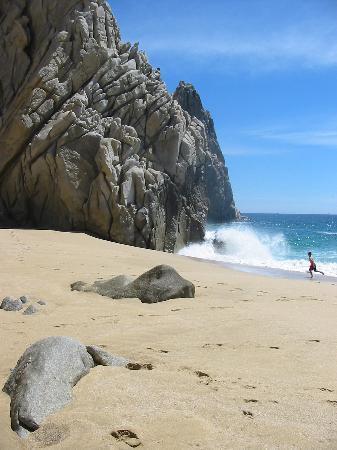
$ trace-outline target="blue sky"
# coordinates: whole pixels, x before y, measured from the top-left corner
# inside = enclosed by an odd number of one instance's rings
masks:
[[[229,170],[237,206],[244,212],[317,213],[337,213],[337,0],[193,0],[163,2],[156,0],[111,0],[110,4],[120,26],[124,41],[138,42],[148,55],[153,66],[161,68],[162,77],[171,93],[181,80],[193,83],[201,95],[204,105],[211,113],[214,119],[218,136]]]

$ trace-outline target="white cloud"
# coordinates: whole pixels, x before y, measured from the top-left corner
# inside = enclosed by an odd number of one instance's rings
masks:
[[[245,156],[264,156],[268,155],[273,156],[282,154],[287,152],[288,150],[284,149],[274,148],[267,148],[265,149],[253,146],[239,147],[223,144],[221,147],[225,157],[230,156],[240,156],[238,157]]]
[[[286,143],[291,145],[304,146],[337,147],[337,130],[314,130],[310,130],[292,131],[283,130],[285,131],[275,130],[258,130],[247,133],[248,135],[262,139],[267,140],[271,140],[279,142]]]
[[[161,53],[170,53],[186,60],[192,59],[204,65],[210,60],[216,59],[218,65],[221,61],[230,64],[234,59],[236,63],[240,62],[253,67],[258,70],[272,70],[286,68],[290,66],[296,66],[310,68],[337,66],[337,36],[330,40],[318,36],[314,37],[288,34],[276,35],[264,38],[245,36],[240,37],[226,36],[221,36],[204,40],[191,36],[187,39],[184,37],[153,39],[141,43],[150,54]]]
[[[248,65],[257,70],[269,70],[293,67],[302,67],[309,68],[337,66],[337,22],[334,15],[337,11],[337,5],[330,9],[330,15],[320,2],[314,2],[316,8],[305,7],[305,2],[301,2],[286,14],[279,5],[270,9],[270,1],[262,2],[258,8],[252,9],[250,3],[244,3],[245,7],[237,10],[238,14],[234,14],[228,10],[228,15],[224,17],[208,16],[205,9],[206,18],[198,25],[196,15],[192,13],[190,19],[182,24],[181,19],[176,17],[176,23],[172,18],[168,18],[168,23],[160,28],[153,27],[144,27],[139,38],[141,46],[147,50],[150,54],[165,53],[178,57],[180,61],[192,61],[201,64],[206,64],[215,58],[217,67],[232,63]]]

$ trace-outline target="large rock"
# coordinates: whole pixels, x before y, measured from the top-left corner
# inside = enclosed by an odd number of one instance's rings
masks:
[[[174,268],[166,265],[160,265],[146,272],[136,279],[132,284],[132,289],[137,293],[137,297],[144,303],[156,303],[170,299],[181,298],[194,298],[195,294],[195,286],[189,281],[181,277]]]
[[[209,119],[207,124],[197,108],[192,109],[182,101],[182,95],[171,96],[161,80],[159,71],[152,68],[139,46],[121,42],[119,29],[107,2],[103,0],[14,0],[0,0],[0,172],[0,220],[5,224],[85,231],[116,242],[167,251],[176,251],[190,241],[202,239],[207,218],[231,220],[237,216],[224,161]]]
[[[66,337],[49,337],[34,344],[26,350],[19,360],[15,368],[11,373],[3,389],[11,398],[10,412],[12,429],[20,436],[25,437],[29,432],[37,430],[47,416],[59,410],[71,401],[72,389],[83,376],[87,375],[92,367],[99,364],[120,366],[125,365],[129,362],[121,358],[114,357],[98,347],[94,346],[86,347],[72,338]]]
[[[190,282],[181,277],[174,268],[166,265],[161,265],[153,268],[134,280],[130,277],[122,276],[115,277],[109,280],[95,282],[91,285],[81,281],[73,283],[70,288],[73,290],[97,293],[101,295],[115,299],[128,298],[138,298],[144,303],[155,303],[177,298],[194,298],[195,292],[195,286]]]

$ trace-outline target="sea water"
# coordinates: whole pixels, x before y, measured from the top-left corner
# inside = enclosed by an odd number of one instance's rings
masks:
[[[307,252],[312,251],[318,270],[322,271],[329,276],[337,277],[337,215],[307,215],[285,214],[260,214],[246,213],[244,221],[227,224],[208,224],[204,242],[191,244],[180,251],[181,255],[223,262],[247,270],[248,267],[252,268],[277,269],[300,273],[307,273],[309,266]]]

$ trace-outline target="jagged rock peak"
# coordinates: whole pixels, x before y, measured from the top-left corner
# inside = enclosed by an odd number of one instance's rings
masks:
[[[181,107],[189,113],[193,117],[197,118],[203,122],[205,122],[207,116],[209,116],[209,112],[204,110],[202,102],[200,96],[197,91],[193,85],[181,80],[173,96],[177,100]]]
[[[240,212],[236,209],[231,186],[225,161],[217,137],[213,120],[209,111],[204,109],[200,96],[195,88],[192,84],[181,81],[172,97],[180,104],[180,106],[192,116],[201,121],[205,129],[207,143],[207,147],[211,156],[211,161],[212,171],[206,171],[206,184],[207,196],[209,201],[208,214],[208,219],[215,221],[228,221],[240,219]],[[214,174],[216,177],[216,183],[214,183]]]
[[[116,242],[173,252],[190,241],[202,238],[207,218],[232,219],[236,214],[226,169],[220,149],[216,147],[210,125],[200,114],[203,105],[195,103],[195,113],[178,98],[170,96],[160,77],[160,71],[152,68],[145,54],[139,50],[138,44],[122,43],[118,26],[106,0],[0,0],[0,113],[0,219],[23,226],[85,231]]]

